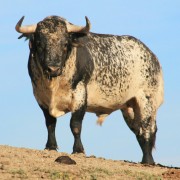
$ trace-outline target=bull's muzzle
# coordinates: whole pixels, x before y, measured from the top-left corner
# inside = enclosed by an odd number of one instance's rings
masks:
[[[45,72],[48,76],[49,77],[56,77],[60,75],[60,67],[54,66],[48,66],[45,71]]]

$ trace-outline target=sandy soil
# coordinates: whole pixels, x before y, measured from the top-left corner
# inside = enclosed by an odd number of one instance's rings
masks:
[[[53,151],[42,150],[44,151],[22,148],[18,148],[7,146],[0,146],[0,179],[6,180],[13,179],[60,179],[65,180],[72,179],[76,180],[83,179],[99,180],[104,179],[126,180],[127,179],[131,180],[135,179],[150,180],[171,179],[175,180],[180,179],[180,169],[171,168],[156,166],[145,166],[141,164],[130,163],[123,161],[106,160],[103,158],[97,158],[94,156],[87,157],[82,154],[76,154],[72,155]],[[63,164],[69,156],[69,160],[74,160],[72,164]],[[60,162],[55,161],[59,156]],[[65,156],[65,160],[62,160],[62,156]]]

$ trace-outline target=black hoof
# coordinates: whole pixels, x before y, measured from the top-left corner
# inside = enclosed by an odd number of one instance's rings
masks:
[[[73,153],[71,154],[80,153],[85,153],[84,150],[83,146],[81,145],[83,144],[80,144],[76,143],[73,147]]]
[[[72,154],[82,154],[80,153],[85,154],[85,151],[83,150],[79,151],[73,151]]]
[[[49,151],[53,150],[57,151],[58,149],[58,147],[45,147],[45,150],[49,150]]]
[[[147,157],[143,157],[141,164],[142,162],[142,164],[155,165],[155,163],[152,157],[153,156],[149,156]]]

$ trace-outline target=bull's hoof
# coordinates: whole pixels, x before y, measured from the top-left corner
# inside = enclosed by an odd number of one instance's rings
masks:
[[[73,151],[72,154],[85,154],[85,151],[83,150],[79,151]]]
[[[74,151],[70,154],[80,154],[85,155],[85,151],[81,152],[74,152]]]
[[[54,161],[58,163],[71,165],[72,164],[76,164],[76,162],[74,160],[67,156],[61,156],[59,157]]]
[[[58,149],[58,147],[45,147],[45,150],[49,150],[49,151],[53,150],[57,151]]]
[[[148,165],[155,165],[155,162],[146,162],[142,161],[141,164]]]
[[[73,150],[72,154],[85,154],[84,148],[81,146],[77,148],[73,148]]]
[[[155,163],[152,156],[146,156],[148,157],[143,157],[141,164],[142,162],[142,164],[155,165]]]
[[[85,152],[83,147],[81,143],[77,144],[79,143],[75,143],[74,147],[73,145],[73,150],[72,154],[79,153],[83,153],[84,155]]]

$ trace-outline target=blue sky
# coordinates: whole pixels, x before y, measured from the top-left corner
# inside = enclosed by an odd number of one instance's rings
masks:
[[[0,39],[0,55],[1,59],[0,72],[0,110],[1,114],[0,119],[1,124],[0,137],[0,144],[13,146],[39,149],[43,149],[45,145],[47,137],[47,133],[43,115],[35,100],[32,91],[31,82],[27,70],[27,66],[29,50],[27,41],[16,39],[20,35],[14,30],[15,25],[20,18],[25,15],[24,24],[33,24],[38,22],[47,16],[52,15],[62,16],[74,24],[85,25],[85,16],[89,16],[92,26],[91,32],[121,35],[131,35],[136,37],[145,43],[158,57],[163,69],[165,85],[165,102],[159,109],[157,118],[158,130],[157,135],[156,148],[153,152],[155,162],[167,165],[180,166],[180,106],[179,102],[180,98],[180,35],[180,0],[155,0],[147,1],[139,0],[135,1],[131,0],[127,1],[117,0],[99,0],[95,2],[85,0],[83,1],[78,0],[74,1],[56,0],[46,2],[34,0],[29,1],[19,0],[13,1],[7,0],[0,3],[1,10],[0,13],[1,18]],[[98,157],[104,157],[108,159],[125,160],[131,160],[137,162],[141,161],[142,155],[140,148],[133,133],[129,130],[124,121],[120,111],[113,113],[107,118],[102,127],[96,126],[96,115],[87,113],[84,119],[82,134],[82,139],[85,149],[87,155],[95,155]],[[58,119],[56,134],[60,152],[65,152],[72,153],[73,139],[69,126],[70,113]]]

